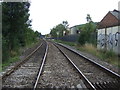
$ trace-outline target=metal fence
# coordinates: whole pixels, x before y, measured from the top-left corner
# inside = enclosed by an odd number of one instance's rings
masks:
[[[76,34],[72,35],[68,35],[61,37],[57,38],[64,41],[74,42],[77,42],[79,37],[79,34]]]

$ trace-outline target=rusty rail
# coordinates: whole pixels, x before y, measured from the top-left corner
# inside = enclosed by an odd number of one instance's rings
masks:
[[[2,79],[3,79],[8,76],[12,73],[17,69],[19,68],[17,67],[19,67],[28,60],[29,60],[30,57],[41,47],[43,43],[42,43],[32,52],[24,59],[13,67],[12,68],[2,75]]]

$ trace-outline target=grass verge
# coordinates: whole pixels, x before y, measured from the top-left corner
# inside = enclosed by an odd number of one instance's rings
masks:
[[[53,40],[56,42],[65,44],[71,46],[76,46],[77,44],[72,42],[68,42],[59,40]]]
[[[99,50],[94,46],[91,44],[85,44],[84,46],[76,47],[81,51],[85,51],[83,52],[89,53],[97,57],[102,60],[107,62],[113,65],[120,67],[120,65],[118,61],[118,55],[117,55],[113,52],[111,51]]]
[[[12,57],[7,60],[6,61],[2,63],[2,69],[3,71],[5,67],[10,65],[10,64],[19,60],[19,56],[17,56],[19,55]]]
[[[38,41],[36,42],[26,46],[19,49],[19,52],[13,52],[15,53],[14,56],[10,57],[9,59],[2,62],[2,64],[0,64],[1,65],[0,68],[0,72],[3,71],[4,71],[5,67],[9,66],[11,64],[20,60],[20,56],[22,53],[24,49],[25,51],[25,48],[29,48],[33,47],[38,43],[40,42]]]

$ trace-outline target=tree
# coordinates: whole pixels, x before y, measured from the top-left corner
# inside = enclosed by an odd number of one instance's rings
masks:
[[[57,32],[56,28],[52,28],[50,32],[51,36],[53,37],[57,37]]]
[[[67,30],[66,29],[64,25],[60,24],[59,23],[56,27],[57,32],[59,33],[59,37],[62,37],[63,35],[63,31]]]
[[[36,37],[40,37],[41,35],[42,34],[37,31],[35,31],[35,33]]]
[[[82,30],[80,33],[80,35],[78,41],[81,45],[84,45],[86,43],[87,39],[87,34],[85,30]]]
[[[66,29],[64,25],[62,24],[57,24],[59,25],[55,25],[57,26],[50,30],[52,31],[50,33],[52,37],[62,37],[63,35],[63,31],[67,30]]]
[[[2,44],[3,42],[2,47],[3,51],[2,49],[3,54],[2,55],[4,56],[2,56],[3,61],[8,59],[8,58],[13,56],[13,53],[11,52],[16,52],[16,53],[18,52],[20,47],[25,46],[29,43],[30,44],[35,41],[35,32],[30,28],[28,27],[31,26],[31,20],[29,20],[29,16],[30,16],[28,12],[29,12],[30,3],[28,2],[2,2]]]
[[[22,3],[18,2],[14,3],[15,2],[11,2],[7,3],[3,2],[2,4],[3,8],[2,13],[3,13],[2,16],[3,28],[2,33],[3,31],[3,36],[7,39],[8,39],[9,46],[9,50],[12,50],[17,48],[17,47],[22,45],[23,47],[25,43],[24,39],[25,37],[24,33],[25,35],[25,29],[29,27],[28,26],[31,24],[27,22],[29,22],[29,16],[28,11],[29,13],[29,8],[30,4],[27,2]]]
[[[95,44],[96,42],[96,36],[95,38],[96,34],[96,25],[97,27],[96,23],[92,22],[90,15],[87,15],[87,19],[88,23],[84,24],[81,29],[80,35],[78,41],[81,45],[84,45],[86,43],[91,43]],[[94,37],[93,38],[93,36],[94,36]]]
[[[67,30],[68,25],[69,27],[68,21],[63,21],[62,23]]]
[[[86,19],[88,23],[92,21],[91,16],[90,18],[90,14],[87,14],[87,15]]]

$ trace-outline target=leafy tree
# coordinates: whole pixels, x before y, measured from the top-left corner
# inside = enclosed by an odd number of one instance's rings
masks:
[[[87,35],[86,31],[82,30],[80,33],[80,35],[78,41],[81,45],[84,45],[86,43],[87,39],[86,35],[87,37]]]
[[[68,21],[63,21],[62,23],[67,30],[68,25],[69,27]]]
[[[34,31],[30,28],[31,24],[30,25],[31,21],[30,19],[29,21],[29,16],[31,15],[27,12],[29,12],[30,3],[28,2],[3,2],[2,5],[2,44],[3,42],[2,46],[2,50],[3,48],[2,53],[3,53],[2,56],[3,61],[8,59],[9,57],[13,56],[13,53],[11,52],[17,52],[15,53],[19,52],[19,48],[25,46],[29,44],[31,44],[31,43],[36,41],[36,36],[37,36]]]
[[[63,31],[67,30],[66,29],[64,25],[62,24],[57,24],[59,25],[55,25],[57,26],[50,30],[52,31],[50,33],[52,37],[62,37],[63,35]]]
[[[3,14],[2,13],[3,24],[3,28],[2,33],[3,31],[3,36],[7,39],[8,39],[9,46],[9,50],[12,50],[17,48],[17,47],[22,45],[23,47],[25,42],[24,35],[25,31],[24,31],[29,25],[28,21],[29,15],[28,13],[30,4],[26,2],[25,3],[15,2],[17,3],[11,2],[7,3],[3,2],[2,4],[3,8],[2,12]]]
[[[53,37],[57,37],[57,32],[56,28],[52,28],[50,32],[51,36]]]
[[[42,34],[37,31],[35,31],[35,33],[36,37],[40,37],[41,35]]]
[[[64,25],[60,24],[59,23],[56,27],[57,32],[59,33],[59,37],[62,37],[63,35],[63,31],[67,30],[66,29]]]
[[[88,23],[91,22],[92,22],[92,20],[89,13],[88,15],[87,13],[87,15],[86,19]]]
[[[96,25],[97,27],[96,23],[92,22],[92,20],[90,16],[91,15],[87,15],[86,19],[87,17],[87,21],[91,21],[87,23],[82,26],[80,34],[78,41],[81,45],[84,45],[86,43],[91,43],[95,44],[96,42]],[[94,37],[93,38],[93,36],[94,36]]]

